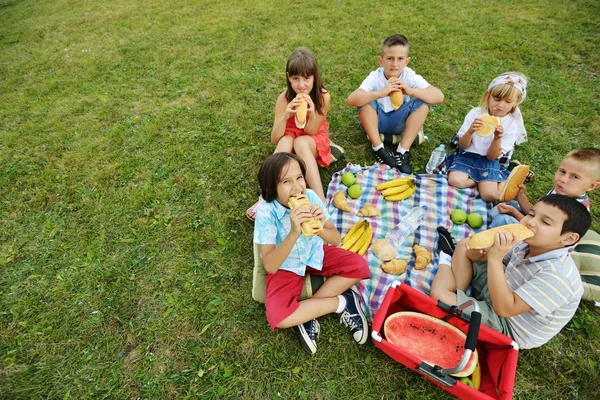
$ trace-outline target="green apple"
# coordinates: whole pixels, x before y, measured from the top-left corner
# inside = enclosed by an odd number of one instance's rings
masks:
[[[465,211],[458,209],[456,209],[452,211],[450,216],[453,223],[458,224],[464,224],[467,219],[467,215]]]
[[[355,184],[356,183],[356,179],[355,175],[351,172],[347,172],[343,174],[341,179],[343,184],[348,187],[349,187]]]
[[[351,198],[356,199],[361,196],[363,192],[363,188],[359,185],[357,184],[353,184],[355,185],[351,185],[348,189],[348,194]]]
[[[470,227],[474,229],[478,229],[482,226],[484,221],[482,216],[480,214],[476,213],[470,213],[467,218],[467,222]]]
[[[465,384],[473,388],[474,388],[474,385],[471,379],[467,377],[463,377],[459,379],[461,380],[460,381]]]

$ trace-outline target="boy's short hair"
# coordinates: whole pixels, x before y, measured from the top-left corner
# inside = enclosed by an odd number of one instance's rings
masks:
[[[277,198],[277,187],[282,172],[285,167],[291,160],[295,160],[299,163],[301,171],[304,176],[306,175],[306,167],[304,161],[298,156],[296,154],[284,152],[280,152],[271,155],[264,160],[258,172],[258,179],[261,190],[262,198],[267,202],[271,202]]]
[[[564,195],[554,194],[547,195],[538,200],[538,201],[557,208],[561,210],[567,217],[563,224],[561,235],[565,233],[572,232],[577,233],[581,239],[591,226],[591,215],[585,206],[575,199]]]
[[[593,169],[593,176],[595,180],[600,180],[600,149],[592,147],[582,148],[575,149],[569,152],[564,158],[572,158]]]
[[[386,49],[390,47],[398,45],[406,47],[408,51],[409,46],[409,42],[407,38],[403,35],[399,34],[395,34],[389,36],[384,40],[382,48],[382,55],[383,55]]]

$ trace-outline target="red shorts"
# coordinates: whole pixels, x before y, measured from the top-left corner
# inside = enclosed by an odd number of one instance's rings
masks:
[[[267,320],[273,330],[277,329],[276,326],[282,321],[292,314],[298,308],[303,285],[303,277],[291,272],[283,270],[279,270],[274,274],[268,274],[266,282],[266,296],[265,303]],[[354,278],[365,279],[371,276],[369,267],[365,259],[361,256],[355,253],[336,247],[324,245],[324,257],[322,270],[317,270],[310,267],[306,267],[306,273],[328,277],[338,275],[349,278]]]

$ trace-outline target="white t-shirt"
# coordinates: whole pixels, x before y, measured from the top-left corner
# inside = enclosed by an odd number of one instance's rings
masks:
[[[501,150],[504,155],[514,150],[515,145],[520,144],[527,141],[526,131],[521,113],[518,106],[515,111],[506,115],[505,117],[501,118],[501,124],[504,130],[504,134],[501,140]],[[487,155],[487,151],[494,138],[493,134],[486,137],[482,137],[473,133],[471,143],[468,148],[464,149],[467,152],[478,154],[483,156]],[[469,112],[465,118],[464,122],[457,134],[459,138],[463,136],[469,128],[475,119],[483,114],[487,114],[487,110],[483,110],[477,107]]]
[[[388,81],[385,77],[384,72],[384,68],[382,66],[376,70],[371,72],[360,85],[360,88],[368,92],[376,91],[380,90],[386,86]],[[420,75],[416,74],[412,69],[405,67],[400,77],[403,82],[411,88],[424,89],[430,86],[428,82]],[[387,113],[394,110],[389,96],[377,99],[377,101],[381,109]],[[404,95],[404,102],[407,102],[411,97],[407,95]]]

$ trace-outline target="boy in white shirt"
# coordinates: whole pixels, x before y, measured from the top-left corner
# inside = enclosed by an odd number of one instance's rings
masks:
[[[440,104],[444,98],[444,94],[407,66],[410,60],[408,39],[404,35],[396,34],[388,37],[383,41],[382,54],[377,58],[380,68],[371,72],[358,88],[347,98],[347,104],[358,108],[360,121],[370,141],[376,156],[380,161],[392,167],[397,167],[403,173],[412,174],[412,167],[410,163],[410,149],[425,121],[431,104]],[[402,134],[402,140],[392,155],[384,146],[380,134],[387,136]],[[395,110],[389,97],[392,92],[400,90],[403,92],[403,105]]]

